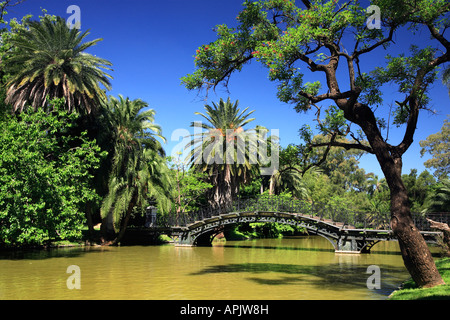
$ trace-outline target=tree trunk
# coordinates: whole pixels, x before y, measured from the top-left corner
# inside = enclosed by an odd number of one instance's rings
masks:
[[[211,183],[213,187],[210,191],[209,202],[210,206],[214,207],[221,206],[221,207],[230,204],[233,199],[233,190],[234,190],[232,181],[232,177],[230,169],[228,165],[227,165],[224,171],[220,172],[216,167],[215,174],[211,175],[213,176]]]
[[[381,162],[386,180],[389,185],[391,193],[391,227],[399,242],[404,264],[417,286],[425,288],[445,284],[437,269],[428,246],[420,232],[414,223],[411,214],[407,191],[403,183],[401,175],[402,162],[400,158],[394,159],[390,158],[391,161]]]
[[[92,216],[92,204],[93,203],[90,202],[86,203],[86,216],[88,228],[89,236],[89,241],[93,241],[94,239],[94,228]]]
[[[450,228],[448,224],[444,223],[437,222],[430,219],[426,220],[430,223],[430,227],[433,229],[438,230],[443,232],[442,245],[442,246],[448,255],[450,255]]]
[[[125,234],[131,214],[135,205],[136,205],[137,199],[137,191],[135,191],[133,196],[128,206],[126,215],[123,221],[122,220],[122,225],[118,235],[117,236],[111,243],[110,245],[115,245],[119,243],[122,239]]]
[[[406,190],[398,192],[391,192],[391,202],[392,210],[391,227],[398,239],[405,266],[407,268],[413,279],[419,287],[433,287],[437,285],[445,284],[438,271],[429,249],[423,237],[415,225],[411,216],[409,205],[404,202],[408,200]]]
[[[275,192],[275,180],[274,182],[275,178],[273,174],[270,179],[269,188],[269,195],[273,195]]]
[[[413,140],[413,134],[417,124],[418,108],[410,117],[404,139],[400,145],[396,147],[390,146],[383,138],[378,128],[375,116],[372,111],[368,106],[356,103],[350,113],[346,113],[346,119],[358,124],[362,128],[379,163],[389,186],[391,198],[391,228],[398,240],[405,266],[410,274],[412,278],[419,287],[433,287],[438,285],[445,284],[437,269],[429,249],[422,235],[415,225],[411,215],[410,206],[407,191],[402,180],[402,156]]]

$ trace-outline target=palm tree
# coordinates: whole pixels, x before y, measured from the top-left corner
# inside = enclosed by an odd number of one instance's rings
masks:
[[[14,48],[8,54],[4,62],[7,73],[11,73],[11,77],[7,84],[6,102],[12,105],[14,111],[23,111],[24,107],[29,103],[34,109],[47,107],[47,98],[65,98],[67,110],[71,112],[75,110],[81,113],[92,113],[99,105],[101,100],[106,98],[105,89],[110,90],[111,85],[109,79],[113,78],[102,69],[111,70],[111,62],[84,52],[84,51],[103,39],[98,39],[82,43],[89,33],[87,31],[83,33],[76,29],[69,29],[64,19],[57,17],[46,16],[40,21],[30,21],[27,30],[21,30],[10,40]]]
[[[120,95],[119,98],[113,97],[111,96],[104,106],[106,108],[107,120],[111,126],[117,130],[117,140],[128,145],[139,142],[143,147],[158,150],[161,156],[164,156],[164,151],[160,142],[155,138],[158,138],[164,142],[167,140],[162,135],[162,130],[160,126],[154,122],[156,112],[152,109],[148,109],[148,103],[139,99],[131,100]]]
[[[260,151],[267,146],[265,135],[268,130],[258,126],[254,129],[243,129],[246,125],[255,120],[249,116],[255,111],[248,112],[248,107],[243,110],[238,109],[239,100],[232,104],[229,97],[226,102],[221,98],[219,104],[205,105],[206,114],[196,112],[195,114],[202,116],[209,123],[195,122],[190,125],[205,131],[194,134],[191,142],[186,145],[186,149],[192,148],[186,160],[195,170],[207,172],[209,177],[209,183],[213,185],[208,198],[211,205],[219,205],[228,204],[237,194],[241,185],[249,183],[255,176],[259,176]]]
[[[106,106],[109,122],[114,131],[114,141],[112,167],[108,182],[108,192],[102,204],[101,211],[102,218],[105,223],[108,218],[112,219],[114,230],[117,234],[116,238],[108,244],[117,244],[123,236],[132,213],[135,207],[145,207],[149,198],[154,198],[159,208],[166,211],[170,209],[171,190],[172,190],[170,174],[164,158],[164,152],[160,143],[155,137],[162,138],[160,127],[154,123],[155,111],[151,109],[143,111],[149,105],[140,99],[132,100],[119,96],[119,99],[111,97]]]
[[[269,184],[269,194],[272,195],[272,194],[277,195],[285,191],[289,191],[295,198],[309,200],[311,199],[311,194],[309,189],[304,179],[304,175],[310,175],[312,176],[320,174],[323,171],[318,167],[313,167],[309,168],[306,172],[302,172],[300,167],[296,166],[280,165],[280,168],[274,172],[270,179]]]
[[[269,194],[279,194],[284,191],[290,191],[294,197],[305,199],[309,199],[310,197],[309,191],[303,179],[304,174],[315,174],[319,171],[318,167],[309,168],[305,173],[299,155],[300,152],[299,147],[294,145],[289,145],[285,148],[280,148],[279,157],[279,168],[274,171],[269,180]]]
[[[431,196],[430,201],[430,202],[427,207],[429,207],[424,211],[429,212],[448,212],[450,209],[450,181],[449,179],[445,179],[439,183],[439,187],[437,188],[435,193]]]

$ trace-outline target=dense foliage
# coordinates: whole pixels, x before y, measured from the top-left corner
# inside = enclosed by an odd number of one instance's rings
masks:
[[[106,98],[103,88],[110,89],[109,79],[112,77],[101,69],[110,70],[111,62],[86,53],[85,50],[96,44],[100,39],[82,43],[89,32],[82,33],[74,28],[69,30],[63,18],[46,15],[39,21],[27,21],[24,28],[19,28],[7,42],[11,47],[4,57],[3,62],[5,70],[10,76],[6,85],[7,91],[6,102],[12,105],[14,110],[22,111],[29,104],[35,108],[46,108],[46,97],[58,98],[65,97],[66,110],[90,113],[97,109],[102,99]]]
[[[422,147],[421,154],[430,153],[433,157],[424,163],[427,168],[431,168],[435,169],[435,174],[437,177],[444,178],[449,176],[450,172],[450,118],[448,117],[444,122],[444,124],[439,132],[435,134],[431,135],[425,140],[420,142],[420,146]]]
[[[1,28],[0,57],[0,99],[0,184],[0,245],[7,246],[44,245],[62,240],[81,240],[86,224],[89,230],[89,240],[96,241],[107,239],[108,231],[112,232],[112,241],[103,244],[117,244],[124,235],[130,216],[136,212],[141,215],[152,201],[156,203],[161,211],[169,212],[172,204],[171,189],[172,177],[164,157],[164,151],[158,139],[163,139],[160,127],[154,123],[155,110],[142,110],[148,107],[147,103],[139,99],[131,101],[127,98],[106,97],[105,89],[110,89],[109,76],[104,70],[110,70],[111,62],[84,52],[102,39],[83,42],[88,33],[69,28],[62,18],[45,14],[34,22],[31,16],[24,17],[20,23],[14,19],[8,22],[2,18],[6,13],[3,6],[1,24],[8,24],[9,28]],[[101,222],[102,228],[100,238],[94,234],[94,225]]]
[[[92,171],[98,167],[102,154],[95,142],[86,138],[85,132],[78,136],[73,136],[69,134],[78,116],[74,114],[69,114],[62,109],[63,100],[52,101],[53,112],[48,114],[41,110],[34,112],[30,109],[17,116],[7,116],[0,126],[0,246],[17,246],[40,245],[61,240],[80,240],[82,235],[81,230],[85,221],[85,202],[100,200],[91,186]]]

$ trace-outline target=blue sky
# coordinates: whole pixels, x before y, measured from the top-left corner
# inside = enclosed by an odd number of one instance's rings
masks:
[[[88,52],[111,61],[113,65],[112,95],[121,94],[132,99],[139,98],[149,103],[150,107],[156,110],[156,122],[162,126],[164,136],[169,140],[165,148],[169,155],[181,140],[171,141],[171,134],[178,129],[184,129],[194,133],[189,124],[202,118],[193,114],[197,111],[202,112],[205,101],[195,92],[189,92],[181,84],[180,78],[194,71],[194,59],[195,51],[199,46],[214,41],[216,36],[212,29],[216,25],[225,23],[232,26],[236,24],[235,18],[241,9],[243,0],[168,0],[164,1],[122,0],[26,0],[25,2],[9,10],[8,18],[17,17],[30,13],[37,18],[41,13],[41,8],[47,9],[48,13],[67,18],[71,15],[65,12],[70,5],[78,5],[81,10],[81,31],[90,30],[89,40],[101,38],[104,39]],[[216,93],[210,93],[208,103],[230,97],[232,101],[239,100],[241,108],[249,108],[254,111],[255,124],[263,125],[269,129],[279,129],[282,146],[292,143],[299,143],[298,130],[304,123],[310,123],[314,116],[313,112],[306,114],[297,114],[291,106],[280,102],[276,99],[276,84],[269,81],[266,69],[257,62],[253,62],[240,73],[233,76],[229,84],[229,93],[219,88]],[[428,157],[421,158],[419,142],[428,136],[439,131],[447,114],[450,114],[449,106],[450,100],[446,88],[437,80],[432,91],[432,108],[437,110],[437,116],[422,111],[419,121],[414,143],[404,156],[404,173],[409,173],[411,168],[417,168],[420,172],[425,169],[423,163]],[[368,172],[373,172],[382,177],[383,175],[374,156],[368,155],[361,158],[360,165]],[[395,145],[401,141],[403,131],[391,126],[390,142]],[[411,34],[407,33],[395,38],[398,48],[407,48]],[[382,65],[384,53],[380,52],[363,63],[374,65]],[[390,94],[396,92],[394,87],[386,89],[385,107],[391,102]],[[427,45],[428,38],[420,34],[413,37],[422,37],[423,45]],[[306,77],[310,82],[316,79]]]

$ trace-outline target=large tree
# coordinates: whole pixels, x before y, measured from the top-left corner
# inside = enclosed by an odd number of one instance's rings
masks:
[[[390,189],[391,197],[391,227],[399,241],[405,265],[418,286],[431,287],[444,283],[436,267],[429,249],[411,217],[408,194],[402,179],[402,157],[412,144],[420,111],[426,108],[429,101],[428,90],[437,77],[436,68],[450,60],[450,43],[444,35],[448,22],[449,3],[445,0],[379,0],[370,2],[383,14],[368,16],[366,9],[357,1],[311,1],[305,9],[298,8],[292,0],[264,0],[255,2],[245,1],[243,9],[237,17],[237,28],[231,28],[223,24],[216,27],[218,39],[210,44],[201,46],[197,51],[195,72],[181,79],[188,89],[211,89],[222,83],[226,85],[234,72],[239,71],[252,60],[257,60],[269,69],[269,79],[278,83],[278,96],[281,101],[293,104],[298,113],[316,109],[319,129],[329,140],[316,146],[335,146],[349,149],[356,148],[376,156]],[[391,104],[394,124],[404,127],[404,136],[398,144],[391,144],[382,133],[382,129],[389,124],[389,103],[383,103],[382,88],[386,85],[399,89],[395,107]],[[399,49],[394,41],[396,35],[408,36],[416,31],[427,33],[428,47],[414,42],[419,36],[411,36],[411,49],[409,53],[387,55],[387,48]],[[384,54],[387,58],[384,66],[371,68],[371,63],[363,63]],[[303,69],[298,66],[305,66],[317,81],[304,83]],[[349,137],[350,142],[342,142],[337,139],[343,136]],[[324,119],[318,118],[326,110],[328,116]]]
[[[103,219],[102,227],[106,226],[108,218],[112,220],[116,237],[107,244],[118,244],[123,237],[134,209],[136,208],[145,209],[151,199],[155,200],[160,210],[168,211],[171,206],[171,198],[172,182],[164,155],[164,151],[157,137],[164,139],[161,134],[161,128],[154,121],[155,110],[148,109],[148,104],[140,99],[132,100],[119,95],[119,99],[111,96],[105,107],[107,120],[113,129],[113,146],[112,163],[107,186],[108,192],[103,201],[101,208],[101,215]]]
[[[28,103],[35,109],[48,107],[47,98],[66,98],[66,109],[70,112],[75,110],[84,114],[91,113],[99,107],[101,101],[106,99],[105,90],[109,90],[111,76],[104,71],[111,70],[111,62],[84,52],[102,39],[83,42],[89,32],[81,32],[75,28],[71,29],[66,25],[66,21],[60,17],[46,15],[39,21],[25,21],[24,27],[18,28],[8,39],[10,48],[3,62],[4,71],[10,75],[7,83],[6,102],[12,105],[14,111],[22,111]]]

